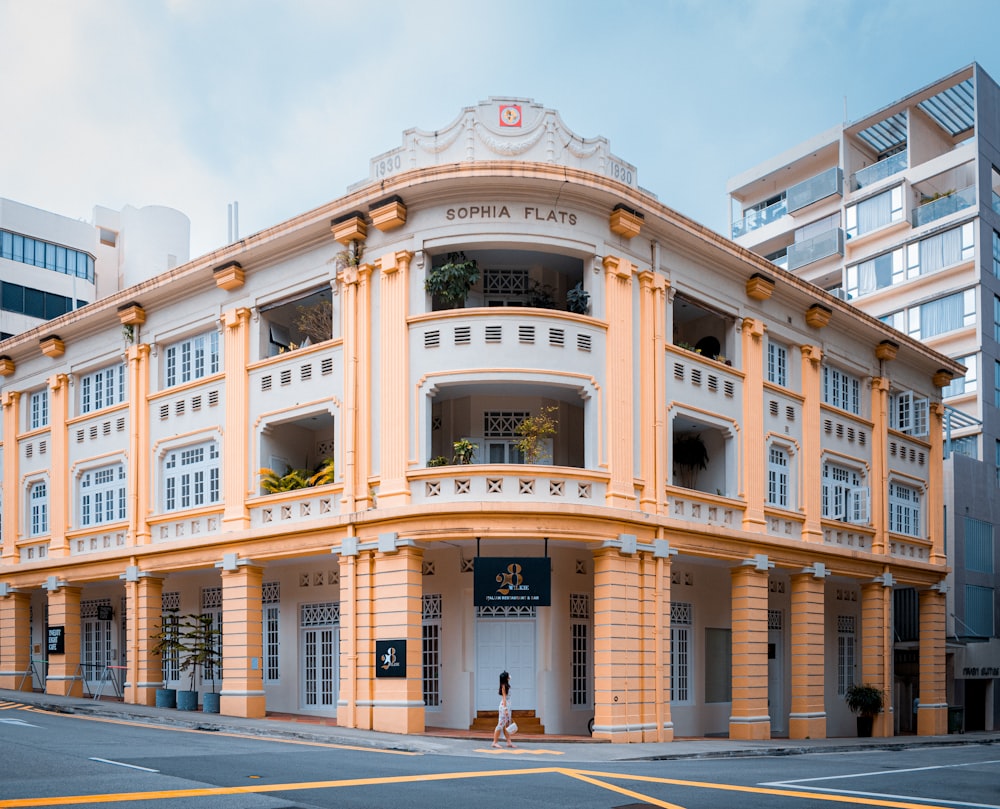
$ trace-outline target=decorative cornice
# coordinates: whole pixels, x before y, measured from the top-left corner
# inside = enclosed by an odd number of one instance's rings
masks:
[[[877,358],[884,361],[896,359],[899,348],[898,344],[889,340],[884,340],[877,345],[875,353]]]
[[[65,343],[56,335],[50,335],[40,339],[39,344],[44,355],[54,358],[61,357],[65,352]]]
[[[807,311],[805,317],[806,323],[813,328],[822,328],[829,324],[832,314],[832,310],[827,307],[820,304],[813,304]]]
[[[772,295],[775,287],[775,280],[761,273],[754,273],[746,282],[746,293],[750,298],[761,301],[769,299]]]
[[[7,356],[0,356],[0,376],[10,376],[15,372],[16,366],[13,360]]]
[[[630,238],[639,235],[644,218],[642,213],[635,211],[623,205],[620,204],[615,206],[610,216],[609,223],[611,231],[626,238]]]
[[[362,213],[358,212],[353,212],[331,221],[331,230],[335,240],[346,246],[353,241],[363,241],[367,234],[367,226]]]
[[[388,231],[405,224],[407,216],[407,207],[399,196],[394,196],[375,203],[369,207],[369,213],[373,226],[383,232]]]
[[[241,288],[245,282],[245,272],[239,262],[235,261],[230,261],[213,269],[213,276],[218,287],[230,291]]]
[[[120,322],[124,326],[128,326],[143,325],[146,321],[146,314],[142,306],[137,303],[130,303],[118,307],[117,312]]]

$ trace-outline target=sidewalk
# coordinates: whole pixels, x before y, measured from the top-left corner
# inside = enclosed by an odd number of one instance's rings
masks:
[[[0,690],[0,718],[9,717],[4,711],[22,705],[53,712],[171,727],[433,754],[461,756],[486,754],[499,755],[530,755],[533,760],[548,755],[558,756],[562,762],[629,761],[772,755],[795,755],[818,752],[854,752],[864,749],[898,749],[949,744],[1000,744],[1000,732],[972,733],[930,737],[903,736],[881,739],[840,738],[807,740],[774,739],[762,741],[735,741],[713,738],[685,738],[666,743],[611,744],[584,737],[525,735],[516,738],[517,749],[490,750],[491,736],[458,730],[432,728],[423,734],[403,735],[339,727],[316,717],[284,714],[270,715],[260,720],[122,703],[116,700],[64,697],[32,692]]]

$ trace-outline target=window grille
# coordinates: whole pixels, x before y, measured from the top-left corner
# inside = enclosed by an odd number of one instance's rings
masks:
[[[422,603],[422,658],[423,692],[425,707],[436,708],[440,706],[441,700],[441,634],[442,594],[423,594]]]

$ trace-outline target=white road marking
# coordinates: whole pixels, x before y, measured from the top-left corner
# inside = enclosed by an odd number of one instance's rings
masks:
[[[39,726],[29,723],[19,719],[13,718],[0,718],[0,723],[13,725],[17,725],[29,727],[39,727]]]
[[[102,758],[92,757],[88,759],[97,762],[109,764],[153,773],[158,773],[158,770],[111,760],[104,759]]]
[[[955,764],[930,766],[904,769],[885,769],[877,771],[845,774],[812,778],[776,781],[761,784],[761,786],[768,786],[785,787],[819,781],[888,775],[893,775],[901,773],[926,771],[993,764],[1000,764],[1000,760],[992,760],[988,761],[967,762]]]

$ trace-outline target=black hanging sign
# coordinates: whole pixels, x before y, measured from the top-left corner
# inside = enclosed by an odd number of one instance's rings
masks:
[[[493,557],[479,556],[475,558],[474,577],[474,606],[551,606],[551,560],[547,557]]]
[[[376,640],[375,656],[376,677],[406,677],[406,639],[398,640]]]
[[[48,654],[65,654],[64,647],[64,626],[49,626],[47,632],[47,650]]]
[[[108,621],[113,620],[113,608],[109,605],[97,605],[97,619],[101,621]]]

